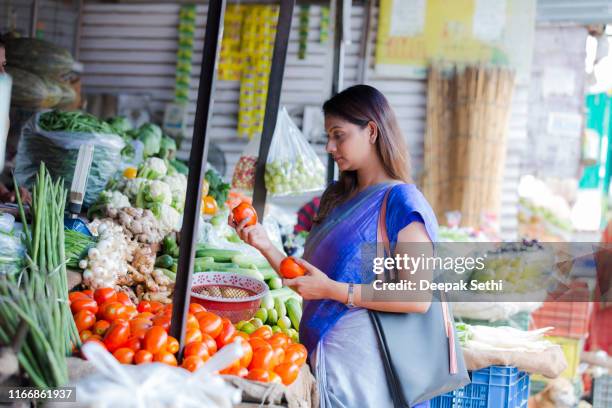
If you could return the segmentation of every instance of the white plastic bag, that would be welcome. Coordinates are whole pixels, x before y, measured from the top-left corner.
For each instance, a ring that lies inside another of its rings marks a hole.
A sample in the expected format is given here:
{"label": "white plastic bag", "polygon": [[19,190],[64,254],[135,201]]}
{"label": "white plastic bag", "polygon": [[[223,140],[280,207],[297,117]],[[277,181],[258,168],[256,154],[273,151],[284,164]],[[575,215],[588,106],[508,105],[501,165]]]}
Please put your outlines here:
{"label": "white plastic bag", "polygon": [[152,363],[141,365],[122,365],[100,345],[89,342],[82,347],[83,354],[96,368],[98,372],[75,383],[76,389],[77,406],[85,407],[94,406],[102,408],[109,407],[139,408],[164,407],[199,408],[203,407],[218,408],[229,408],[241,401],[241,392],[228,384],[218,375],[213,373],[226,367],[241,357],[243,352],[239,344],[228,345],[218,352],[199,369],[193,373],[181,368],[174,367],[161,363]]}
{"label": "white plastic bag", "polygon": [[325,167],[296,125],[292,121],[284,106],[280,111],[266,163],[265,180],[267,190],[270,195],[279,196],[322,190],[325,185]]}

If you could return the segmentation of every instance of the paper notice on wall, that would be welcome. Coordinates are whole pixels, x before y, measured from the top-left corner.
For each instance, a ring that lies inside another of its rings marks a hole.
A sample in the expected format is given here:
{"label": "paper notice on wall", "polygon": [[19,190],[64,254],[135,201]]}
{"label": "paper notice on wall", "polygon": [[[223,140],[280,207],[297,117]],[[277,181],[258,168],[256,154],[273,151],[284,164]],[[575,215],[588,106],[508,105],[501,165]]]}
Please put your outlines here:
{"label": "paper notice on wall", "polygon": [[390,29],[389,36],[406,37],[414,36],[422,33],[424,29],[425,21],[426,0],[393,0]]}
{"label": "paper notice on wall", "polygon": [[575,92],[576,75],[573,69],[561,67],[548,67],[543,70],[542,81],[542,96],[546,98],[552,95],[569,96],[573,96]]}
{"label": "paper notice on wall", "polygon": [[506,0],[475,0],[475,10],[473,20],[473,33],[474,37],[486,42],[494,42],[501,39],[505,27],[506,17]]}

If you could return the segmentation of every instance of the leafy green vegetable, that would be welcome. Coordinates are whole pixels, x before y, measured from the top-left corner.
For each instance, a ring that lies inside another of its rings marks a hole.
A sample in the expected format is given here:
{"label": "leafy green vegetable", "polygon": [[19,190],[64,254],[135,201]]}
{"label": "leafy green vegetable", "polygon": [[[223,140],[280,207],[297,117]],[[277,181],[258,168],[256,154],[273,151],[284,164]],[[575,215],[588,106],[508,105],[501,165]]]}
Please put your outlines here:
{"label": "leafy green vegetable", "polygon": [[177,146],[175,140],[167,136],[163,136],[161,140],[159,156],[164,159],[169,159],[173,158],[177,150]]}
{"label": "leafy green vegetable", "polygon": [[116,134],[113,128],[107,123],[90,114],[80,111],[60,112],[62,111],[53,110],[40,115],[39,125],[43,130],[50,131],[78,132],[91,133]]}
{"label": "leafy green vegetable", "polygon": [[80,232],[71,230],[65,230],[65,252],[67,261],[66,266],[69,268],[76,269],[80,260],[85,256],[90,248],[95,246],[96,242],[95,238],[84,234]]}
{"label": "leafy green vegetable", "polygon": [[147,157],[153,156],[158,154],[160,150],[161,146],[162,135],[162,131],[160,127],[154,124],[150,123],[146,123],[141,126],[138,130],[138,138],[144,145],[144,156]]}
{"label": "leafy green vegetable", "polygon": [[184,175],[188,175],[189,170],[188,166],[183,162],[177,159],[173,159],[175,160],[170,160],[169,163],[176,171]]}
{"label": "leafy green vegetable", "polygon": [[218,204],[221,205],[226,202],[229,194],[230,188],[230,184],[224,182],[223,178],[221,176],[217,171],[213,169],[208,169],[205,175],[205,179],[209,182],[209,195],[213,197]]}
{"label": "leafy green vegetable", "polygon": [[108,120],[107,122],[115,131],[121,135],[127,134],[127,132],[133,129],[131,124],[127,117],[121,116],[117,116]]}

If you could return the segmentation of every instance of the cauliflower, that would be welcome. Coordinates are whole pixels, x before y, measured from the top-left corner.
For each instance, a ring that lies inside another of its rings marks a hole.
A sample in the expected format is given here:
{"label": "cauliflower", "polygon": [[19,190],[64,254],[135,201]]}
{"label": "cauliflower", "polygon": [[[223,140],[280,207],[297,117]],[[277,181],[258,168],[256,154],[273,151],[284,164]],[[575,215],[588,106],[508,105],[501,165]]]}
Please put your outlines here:
{"label": "cauliflower", "polygon": [[127,196],[118,191],[108,192],[106,191],[101,194],[104,194],[107,201],[107,206],[113,208],[122,208],[131,206],[130,202]]}
{"label": "cauliflower", "polygon": [[185,199],[186,195],[187,183],[187,179],[184,174],[176,173],[175,174],[166,176],[161,180],[169,185],[172,193],[172,206],[180,212],[182,212],[184,208]]}
{"label": "cauliflower", "polygon": [[162,181],[154,180],[147,185],[145,189],[145,201],[153,203],[160,203],[169,205],[172,203],[173,197],[171,189],[169,185]]}
{"label": "cauliflower", "polygon": [[152,180],[156,180],[161,178],[167,174],[168,169],[164,160],[156,157],[151,157],[146,160],[140,167],[138,173],[138,177],[140,177]]}
{"label": "cauliflower", "polygon": [[178,211],[169,205],[165,204],[161,204],[161,205],[157,207],[157,212],[153,210],[156,214],[159,220],[163,227],[169,231],[180,231],[182,222],[181,215]]}
{"label": "cauliflower", "polygon": [[130,200],[134,200],[138,194],[144,186],[150,182],[144,178],[134,178],[132,179],[128,179],[125,183],[125,187],[123,188],[123,192]]}

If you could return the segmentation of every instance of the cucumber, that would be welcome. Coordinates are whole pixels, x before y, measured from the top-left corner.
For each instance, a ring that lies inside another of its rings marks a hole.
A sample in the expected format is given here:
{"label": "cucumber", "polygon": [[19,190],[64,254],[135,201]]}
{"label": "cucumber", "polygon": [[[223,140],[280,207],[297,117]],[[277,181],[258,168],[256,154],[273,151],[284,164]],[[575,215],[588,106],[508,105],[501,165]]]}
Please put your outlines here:
{"label": "cucumber", "polygon": [[287,312],[286,307],[284,302],[278,298],[275,298],[274,303],[275,301],[275,305],[274,307],[277,312],[279,320],[286,316]]}
{"label": "cucumber", "polygon": [[286,316],[282,316],[284,317],[279,318],[278,323],[277,323],[280,328],[283,329],[289,330],[291,327],[291,320]]}
{"label": "cucumber", "polygon": [[263,322],[265,323],[268,319],[268,312],[265,308],[261,308],[257,310],[254,317],[258,318]]}
{"label": "cucumber", "polygon": [[261,327],[263,326],[263,322],[258,318],[254,318],[250,320],[249,323],[253,325],[256,329]]}
{"label": "cucumber", "polygon": [[269,267],[265,268],[262,268],[258,267],[257,269],[263,274],[265,279],[268,280],[274,278],[278,278],[279,276],[275,270]]}
{"label": "cucumber", "polygon": [[273,309],[274,307],[274,300],[272,296],[268,293],[262,299],[260,307],[267,309]]}
{"label": "cucumber", "polygon": [[272,308],[270,309],[268,309],[267,318],[267,323],[272,326],[276,325],[278,320],[278,314],[276,310],[277,309]]}
{"label": "cucumber", "polygon": [[299,330],[299,326],[302,315],[302,310],[301,306],[298,301],[294,298],[289,298],[285,304],[287,309],[287,315],[290,319],[293,327],[297,330]]}
{"label": "cucumber", "polygon": [[228,269],[222,272],[241,274],[240,275],[248,276],[255,279],[259,280],[263,282],[264,280],[263,275],[258,271],[254,269],[252,269],[232,268],[234,269]]}
{"label": "cucumber", "polygon": [[244,326],[244,325],[248,323],[248,321],[242,320],[235,324],[235,328],[240,331],[242,331],[242,329]]}
{"label": "cucumber", "polygon": [[158,257],[155,261],[155,266],[161,268],[167,269],[172,268],[173,264],[174,264],[174,260],[172,256],[165,254],[167,255],[162,255]]}
{"label": "cucumber", "polygon": [[300,302],[301,302],[301,297],[294,291],[290,288],[285,286],[280,289],[271,290],[270,292],[273,298],[278,298],[285,302],[290,298],[294,298]]}
{"label": "cucumber", "polygon": [[213,248],[203,244],[198,244],[196,252],[196,258],[205,257],[213,257],[216,262],[231,262],[232,258],[237,255],[241,255],[239,251],[225,249]]}
{"label": "cucumber", "polygon": [[288,334],[291,339],[294,343],[299,343],[299,332],[294,329],[289,329],[288,332]]}
{"label": "cucumber", "polygon": [[232,257],[231,262],[243,268],[252,268],[254,267],[258,269],[270,268],[268,261],[264,257],[260,256],[254,256],[239,254]]}
{"label": "cucumber", "polygon": [[279,327],[275,325],[276,326],[272,326],[272,329],[273,333],[277,333],[282,332],[282,329]]}
{"label": "cucumber", "polygon": [[257,329],[253,323],[249,322],[245,322],[241,327],[240,331],[247,333],[245,334],[250,334],[254,332]]}
{"label": "cucumber", "polygon": [[282,280],[276,276],[268,281],[268,285],[270,289],[270,290],[281,289],[282,287]]}

